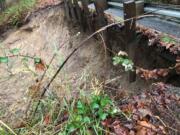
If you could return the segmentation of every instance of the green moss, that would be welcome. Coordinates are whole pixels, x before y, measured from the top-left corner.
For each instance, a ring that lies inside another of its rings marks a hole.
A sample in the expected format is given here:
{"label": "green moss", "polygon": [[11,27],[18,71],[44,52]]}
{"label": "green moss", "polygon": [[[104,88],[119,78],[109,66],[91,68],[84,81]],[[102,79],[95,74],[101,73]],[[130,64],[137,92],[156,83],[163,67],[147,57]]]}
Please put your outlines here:
{"label": "green moss", "polygon": [[166,35],[165,35],[161,37],[161,41],[165,43],[172,44],[176,44],[177,43],[176,40]]}

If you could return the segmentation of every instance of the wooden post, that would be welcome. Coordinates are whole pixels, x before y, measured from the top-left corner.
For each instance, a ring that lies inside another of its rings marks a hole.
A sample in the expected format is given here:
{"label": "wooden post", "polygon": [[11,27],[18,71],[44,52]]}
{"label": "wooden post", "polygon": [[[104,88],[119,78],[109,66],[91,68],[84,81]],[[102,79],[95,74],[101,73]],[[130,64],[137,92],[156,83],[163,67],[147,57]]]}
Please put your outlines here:
{"label": "wooden post", "polygon": [[73,0],[69,0],[68,2],[69,2],[70,11],[73,22],[76,23],[77,21],[76,14],[75,13]]}
{"label": "wooden post", "polygon": [[[136,25],[136,20],[135,18],[128,21],[125,21],[125,29],[127,36],[127,40],[128,42],[132,42],[132,40],[134,40],[136,32],[135,34],[136,29],[135,31]],[[126,2],[122,5],[124,5],[124,20],[135,17],[136,15],[136,6],[134,1],[129,1],[127,2]]]}
{"label": "wooden post", "polygon": [[84,12],[87,14],[90,14],[88,7],[89,1],[87,0],[81,0]]}
{"label": "wooden post", "polygon": [[180,5],[180,0],[172,0],[171,3],[173,4]]}
{"label": "wooden post", "polygon": [[64,4],[65,8],[64,6],[65,10],[65,15],[68,21],[72,20],[71,19],[70,16],[70,10],[68,4],[68,0],[64,0]]}
{"label": "wooden post", "polygon": [[4,10],[5,6],[5,0],[0,0],[0,12]]}
{"label": "wooden post", "polygon": [[104,16],[104,10],[106,10],[108,6],[107,1],[108,0],[95,0],[94,2],[96,10],[96,11],[98,18],[98,27],[101,27],[107,25],[107,23]]}
{"label": "wooden post", "polygon": [[78,0],[74,0],[75,9],[78,21],[79,24],[82,25],[82,13],[78,3]]}
{"label": "wooden post", "polygon": [[144,1],[136,1],[136,16],[143,15],[144,13]]}
{"label": "wooden post", "polygon": [[[126,38],[126,50],[128,53],[131,60],[135,63],[136,59],[135,61],[135,43],[132,43],[135,41],[136,35],[136,20],[135,18],[125,22],[125,26]],[[124,11],[124,20],[135,17],[136,15],[136,6],[135,1],[127,1],[129,2],[125,2],[123,3]],[[130,83],[135,81],[136,79],[136,73],[134,70],[133,72],[129,72],[129,81]]]}
{"label": "wooden post", "polygon": [[[97,19],[98,29],[102,27],[107,25],[108,23],[104,15],[104,11],[108,8],[107,0],[95,0],[94,2],[96,10],[97,15]],[[112,52],[110,51],[109,50],[112,50],[112,48],[109,42],[109,40],[108,29],[105,30],[101,33],[102,35],[107,48],[108,48],[107,51],[108,49],[109,55],[112,55]]]}
{"label": "wooden post", "polygon": [[93,32],[92,25],[92,21],[90,17],[91,14],[88,7],[89,1],[90,0],[81,0],[84,14],[83,15],[84,19],[83,17],[83,30],[86,31],[86,27],[88,27],[88,30],[91,32]]}

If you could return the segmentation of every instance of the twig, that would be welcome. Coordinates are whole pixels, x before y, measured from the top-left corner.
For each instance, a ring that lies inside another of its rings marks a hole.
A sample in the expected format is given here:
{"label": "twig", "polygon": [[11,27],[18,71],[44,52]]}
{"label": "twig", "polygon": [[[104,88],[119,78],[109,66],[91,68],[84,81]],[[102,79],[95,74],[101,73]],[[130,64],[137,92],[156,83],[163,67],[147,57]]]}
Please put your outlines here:
{"label": "twig", "polygon": [[105,53],[105,60],[107,60],[107,46],[103,37],[102,34],[99,34],[103,43],[103,45]]}
{"label": "twig", "polygon": [[180,134],[180,131],[176,129],[165,124],[163,120],[158,116],[153,116],[156,118],[162,123],[164,127],[168,128],[176,132],[179,132]]}

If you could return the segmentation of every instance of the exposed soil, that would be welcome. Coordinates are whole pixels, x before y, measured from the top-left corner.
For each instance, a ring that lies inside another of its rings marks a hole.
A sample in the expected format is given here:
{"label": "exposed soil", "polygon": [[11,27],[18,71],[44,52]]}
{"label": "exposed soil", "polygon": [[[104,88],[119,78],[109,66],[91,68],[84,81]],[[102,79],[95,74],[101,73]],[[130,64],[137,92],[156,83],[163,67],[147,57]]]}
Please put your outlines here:
{"label": "exposed soil", "polygon": [[[78,36],[71,41],[68,42],[66,41],[69,40],[79,32],[79,29],[74,26],[68,26],[68,23],[64,19],[64,13],[61,5],[50,8],[47,8],[33,14],[30,19],[30,22],[26,25],[16,30],[11,30],[5,33],[1,36],[2,38],[1,47],[4,48],[0,50],[0,54],[4,54],[8,55],[8,50],[15,48],[20,48],[20,54],[31,56],[35,56],[41,58],[47,65],[54,53],[58,53],[58,54],[48,71],[45,79],[44,84],[49,80],[67,55],[72,51],[74,47],[84,39],[88,35],[83,33]],[[24,112],[26,108],[28,95],[29,97],[31,93],[31,87],[35,82],[38,78],[40,78],[43,72],[35,69],[34,63],[33,59],[28,61],[28,69],[24,66],[22,62],[22,58],[18,57],[12,57],[8,64],[0,64],[0,75],[1,73],[0,84],[1,89],[0,92],[0,107],[6,112],[11,112],[15,117],[22,114],[19,112]],[[97,42],[93,39],[92,39],[86,43],[85,47],[78,51],[71,59],[64,68],[62,72],[53,83],[51,90],[55,89],[60,97],[67,95],[72,96],[73,92],[69,93],[68,88],[64,88],[68,82],[69,86],[72,84],[74,91],[78,90],[77,86],[83,85],[83,81],[89,81],[91,77],[96,76],[94,77],[101,78],[106,77],[105,71],[109,67],[105,66],[104,52],[103,47]],[[66,42],[67,42],[59,51],[56,49],[60,46]],[[7,121],[11,121],[10,116]]]}
{"label": "exposed soil", "polygon": [[[47,83],[56,71],[58,67],[70,52],[84,39],[88,36],[88,33],[81,32],[79,36],[71,40],[69,39],[77,34],[81,30],[75,25],[69,25],[64,18],[64,14],[63,7],[61,5],[53,7],[44,9],[37,12],[31,15],[29,23],[25,25],[19,29],[15,30],[10,30],[2,35],[1,47],[5,49],[0,49],[0,54],[8,54],[8,50],[15,48],[20,48],[20,53],[24,55],[35,56],[40,57],[47,65],[53,55],[53,54],[58,52],[57,56],[47,72],[43,85]],[[92,39],[87,42],[85,46],[78,51],[68,62],[61,73],[53,83],[49,90],[50,91],[55,91],[59,97],[65,97],[63,96],[71,97],[75,95],[81,89],[86,89],[91,82],[94,77],[102,81],[106,81],[107,82],[115,77],[119,76],[120,77],[108,85],[109,87],[113,86],[116,90],[109,88],[112,95],[120,93],[120,91],[126,91],[129,93],[140,92],[151,84],[151,82],[147,82],[139,78],[138,78],[136,82],[129,84],[126,73],[119,67],[112,66],[112,62],[109,56],[106,57],[103,45],[103,43],[94,39]],[[23,114],[26,109],[28,98],[31,94],[31,86],[35,83],[37,79],[41,77],[43,72],[36,70],[33,59],[28,61],[28,70],[22,63],[22,59],[19,57],[12,57],[8,64],[0,64],[0,109],[9,114],[9,111],[11,114],[8,118],[9,123],[14,117],[19,117]],[[70,40],[64,45],[63,45],[60,51],[57,51],[57,48],[67,41]]]}

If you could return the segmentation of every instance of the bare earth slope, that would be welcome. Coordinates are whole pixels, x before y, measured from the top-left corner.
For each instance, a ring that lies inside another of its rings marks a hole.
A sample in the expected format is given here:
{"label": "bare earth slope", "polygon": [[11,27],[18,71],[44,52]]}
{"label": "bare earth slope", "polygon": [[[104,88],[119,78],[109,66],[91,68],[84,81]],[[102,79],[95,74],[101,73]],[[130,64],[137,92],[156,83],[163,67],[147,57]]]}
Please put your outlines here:
{"label": "bare earth slope", "polygon": [[[34,59],[28,58],[28,60],[25,58],[12,56],[12,55],[9,51],[13,49],[19,49],[19,53],[26,56],[27,55],[33,57],[41,58],[47,66],[54,53],[57,53],[57,55],[50,67],[43,82],[42,86],[45,86],[50,79],[58,68],[59,66],[66,57],[80,42],[88,36],[88,34],[82,33],[77,37],[73,38],[79,32],[79,28],[71,25],[66,22],[64,18],[64,13],[62,5],[58,5],[50,8],[46,8],[32,14],[30,18],[30,22],[19,29],[9,31],[1,35],[2,39],[0,46],[0,56],[10,56],[8,64],[0,64],[0,117],[3,117],[5,115],[9,122],[12,123],[11,120],[15,118],[18,120],[21,118],[25,111],[28,104],[28,100],[31,95],[32,86],[35,84],[36,80],[42,76],[43,71],[36,70],[34,63]],[[82,48],[75,53],[65,66],[62,72],[58,76],[51,86],[49,91],[55,91],[60,98],[65,96],[70,97],[75,96],[79,89],[86,89],[91,82],[94,77],[99,79],[103,81],[121,75],[113,85],[118,87],[116,88],[124,91],[129,90],[138,90],[147,87],[149,83],[144,81],[140,79],[137,79],[138,81],[130,85],[127,80],[127,74],[122,71],[119,67],[113,69],[112,65],[111,58],[105,57],[104,49],[103,44],[98,41],[94,39],[90,39]],[[114,92],[118,94],[118,91],[111,91],[110,95]],[[57,47],[61,47],[60,51],[58,51]]]}
{"label": "bare earth slope", "polygon": [[[76,29],[72,31],[68,26],[67,22],[65,22],[64,17],[63,7],[61,5],[51,8],[47,8],[33,14],[29,23],[21,28],[4,34],[4,38],[1,43],[1,47],[0,52],[1,56],[8,55],[12,55],[8,51],[16,48],[20,49],[20,54],[25,55],[41,58],[47,65],[54,53],[59,53],[48,71],[46,78],[45,77],[46,82],[51,78],[55,71],[64,59],[79,42],[87,36],[83,34],[81,34],[70,42],[68,42],[63,46],[59,52],[56,49],[79,32]],[[30,59],[26,62],[27,66],[23,64],[21,57],[11,57],[8,64],[0,64],[0,110],[4,110],[6,112],[10,112],[14,115],[18,114],[19,110],[24,111],[25,109],[28,94],[30,90],[30,86],[34,84],[36,79],[40,78],[42,71],[35,70],[34,61]],[[66,81],[70,77],[74,85],[78,85],[78,78],[85,75],[86,76],[92,75],[101,76],[105,76],[103,69],[106,69],[104,65],[104,51],[102,47],[92,39],[87,43],[86,48],[83,48],[75,54],[64,69],[67,73],[66,75],[64,71],[53,84],[52,89],[56,88],[57,92],[61,90],[63,86],[62,84],[62,80]],[[63,96],[61,92],[60,92],[59,96]],[[0,112],[3,113],[3,111]]]}

